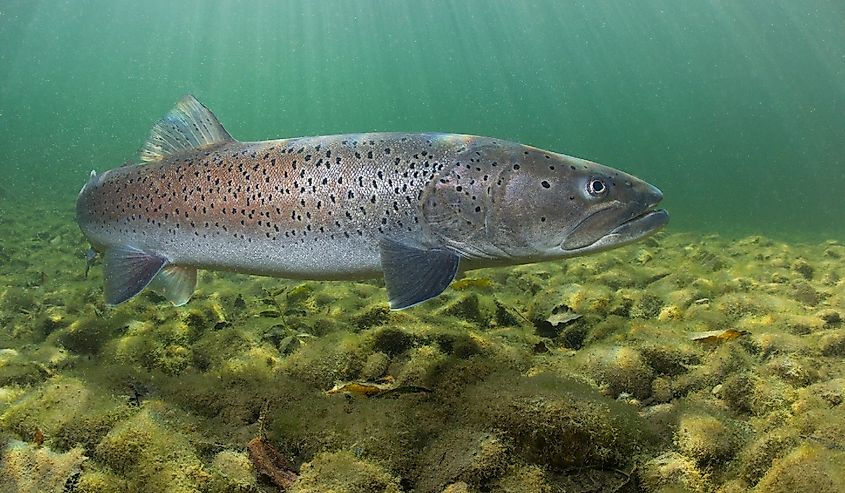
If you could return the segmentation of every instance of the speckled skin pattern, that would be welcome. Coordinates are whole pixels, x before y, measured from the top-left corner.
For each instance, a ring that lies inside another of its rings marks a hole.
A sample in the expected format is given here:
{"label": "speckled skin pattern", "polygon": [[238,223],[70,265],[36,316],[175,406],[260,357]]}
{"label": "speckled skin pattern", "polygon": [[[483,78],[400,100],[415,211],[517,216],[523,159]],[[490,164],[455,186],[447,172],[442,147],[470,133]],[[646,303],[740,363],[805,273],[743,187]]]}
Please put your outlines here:
{"label": "speckled skin pattern", "polygon": [[[245,143],[234,141],[165,157],[162,161],[121,167],[93,177],[79,194],[76,217],[84,233],[98,251],[122,243],[166,257],[171,264],[294,278],[323,279],[360,279],[380,276],[379,241],[384,236],[420,247],[446,247],[460,254],[464,268],[538,261],[547,256],[531,236],[550,237],[559,244],[567,232],[557,230],[575,227],[584,211],[573,190],[584,190],[584,181],[597,174],[604,177],[608,185],[633,192],[641,181],[614,169],[519,144],[487,138],[449,134],[378,133],[313,137]],[[556,190],[561,204],[549,219],[520,204],[522,193],[527,201],[567,182],[572,190]],[[532,180],[515,189],[511,186],[518,175],[526,175]],[[639,214],[644,204],[637,204],[623,219]]]}

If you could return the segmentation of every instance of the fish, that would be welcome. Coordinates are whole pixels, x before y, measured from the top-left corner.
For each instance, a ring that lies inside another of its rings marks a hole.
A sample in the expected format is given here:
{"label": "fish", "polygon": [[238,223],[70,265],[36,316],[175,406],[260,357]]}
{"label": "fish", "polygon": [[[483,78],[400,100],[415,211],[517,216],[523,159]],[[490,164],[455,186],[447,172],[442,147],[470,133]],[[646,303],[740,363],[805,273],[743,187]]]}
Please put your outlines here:
{"label": "fish", "polygon": [[383,277],[391,310],[405,309],[440,295],[462,271],[570,258],[615,248],[646,237],[668,224],[668,212],[655,207],[664,197],[658,188],[622,171],[582,159],[500,139],[449,133],[358,133],[248,142],[235,140],[207,107],[188,94],[156,124],[139,152],[139,162],[92,173],[76,199],[76,218],[83,235],[102,256],[105,301],[109,306],[127,302],[150,285],[176,306],[187,304],[197,286],[197,268],[296,279],[327,280],[361,280]]}

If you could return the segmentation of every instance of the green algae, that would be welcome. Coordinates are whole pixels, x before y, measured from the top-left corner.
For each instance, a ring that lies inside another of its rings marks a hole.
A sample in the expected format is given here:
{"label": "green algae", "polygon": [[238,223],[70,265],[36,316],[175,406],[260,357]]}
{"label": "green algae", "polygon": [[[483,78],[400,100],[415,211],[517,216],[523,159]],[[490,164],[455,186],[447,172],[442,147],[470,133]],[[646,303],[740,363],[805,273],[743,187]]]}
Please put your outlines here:
{"label": "green algae", "polygon": [[152,404],[114,427],[97,445],[94,455],[106,466],[125,477],[131,489],[139,491],[167,491],[172,492],[195,491],[197,487],[209,481],[210,474],[184,434],[161,417],[160,413],[152,410],[158,405]]}
{"label": "green algae", "polygon": [[[633,491],[785,491],[839,484],[844,431],[843,307],[845,303],[845,245],[788,245],[756,237],[734,242],[716,237],[661,234],[638,246],[571,261],[484,271],[429,303],[401,312],[387,311],[381,283],[301,282],[202,272],[199,290],[188,306],[175,309],[152,291],[113,310],[103,306],[99,267],[95,266],[86,282],[77,253],[85,249],[68,217],[57,215],[56,244],[4,243],[6,286],[0,291],[0,444],[36,452],[40,434],[51,458],[76,457],[75,491],[273,491],[244,454],[244,446],[261,432],[301,470],[293,491],[532,491],[549,492],[627,488]],[[432,391],[371,398],[325,394],[337,382],[391,380],[398,386],[420,386]],[[689,334],[730,328],[749,334],[709,346],[694,340]],[[48,475],[58,481],[66,470],[55,464]]]}
{"label": "green algae", "polygon": [[86,459],[81,448],[74,448],[62,453],[16,440],[9,440],[0,451],[0,492],[7,493],[36,493],[58,491],[68,491],[78,480],[81,470],[81,466]]}
{"label": "green algae", "polygon": [[356,458],[353,453],[346,451],[320,453],[310,462],[303,466],[299,481],[290,489],[290,493],[317,493],[330,491],[340,493],[397,493],[401,491],[398,479],[392,476],[388,471],[376,464]]}

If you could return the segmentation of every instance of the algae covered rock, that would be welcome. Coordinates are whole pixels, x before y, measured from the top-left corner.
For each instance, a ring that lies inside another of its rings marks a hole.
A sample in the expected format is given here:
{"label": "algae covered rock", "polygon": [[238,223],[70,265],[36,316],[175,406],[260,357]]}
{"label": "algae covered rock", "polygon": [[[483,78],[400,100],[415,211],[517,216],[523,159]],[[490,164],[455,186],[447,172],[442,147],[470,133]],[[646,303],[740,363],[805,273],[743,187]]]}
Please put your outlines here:
{"label": "algae covered rock", "polygon": [[638,471],[639,478],[646,491],[685,491],[699,493],[711,492],[712,487],[707,475],[698,468],[694,461],[676,452],[668,452],[647,461]]}
{"label": "algae covered rock", "polygon": [[197,490],[200,485],[206,483],[210,478],[195,450],[184,435],[166,423],[148,404],[133,417],[118,424],[103,438],[96,448],[95,458],[126,478],[131,489],[138,491],[151,491],[188,492]]}
{"label": "algae covered rock", "polygon": [[0,387],[11,385],[32,385],[40,382],[46,379],[49,373],[47,369],[42,365],[25,357],[17,351],[13,349],[0,349]]}
{"label": "algae covered rock", "polygon": [[72,488],[78,480],[81,473],[81,464],[86,460],[82,448],[75,448],[63,453],[53,451],[48,448],[11,439],[0,451],[0,493],[35,493],[68,491],[68,487]]}
{"label": "algae covered rock", "polygon": [[79,478],[73,493],[122,493],[130,490],[125,480],[115,473],[105,468],[99,467],[89,461],[85,466],[84,470]]}
{"label": "algae covered rock", "polygon": [[499,375],[499,378],[489,378],[483,383],[468,391],[467,414],[476,416],[484,423],[493,423],[513,445],[515,454],[530,463],[542,465],[552,470],[562,470],[587,464],[626,465],[634,453],[644,448],[648,435],[643,422],[629,406],[604,397],[592,388],[580,382],[547,374],[542,374],[534,377],[519,377]]}
{"label": "algae covered rock", "polygon": [[510,468],[494,485],[491,490],[500,493],[521,493],[525,492],[544,493],[551,493],[557,491],[548,481],[544,469],[534,465],[518,465]]}
{"label": "algae covered rock", "polygon": [[728,423],[713,416],[701,414],[690,414],[682,417],[675,435],[675,443],[683,454],[694,459],[700,464],[706,465],[730,459],[734,454],[739,444],[739,438],[737,433]]}
{"label": "algae covered rock", "polygon": [[[286,374],[322,389],[329,389],[338,381],[345,381],[357,378],[366,363],[368,355],[367,344],[363,336],[354,334],[330,334],[307,344],[281,362],[281,370]],[[384,351],[389,355],[393,352]]]}
{"label": "algae covered rock", "polygon": [[579,367],[599,383],[607,386],[608,394],[615,397],[623,393],[630,394],[642,400],[651,394],[651,383],[654,376],[653,371],[641,354],[636,348],[625,346],[610,347],[597,345],[583,351],[578,356],[577,362]]}
{"label": "algae covered rock", "polygon": [[794,432],[778,430],[773,430],[755,439],[742,450],[739,455],[740,470],[741,476],[749,485],[756,485],[773,463],[773,461],[781,457],[795,446],[797,439]]}
{"label": "algae covered rock", "polygon": [[125,405],[116,398],[77,378],[57,376],[50,379],[11,405],[0,414],[0,429],[14,433],[23,438],[31,439],[37,428],[49,439],[55,441],[57,445],[68,448],[82,444],[89,453],[98,441],[122,415]]}
{"label": "algae covered rock", "polygon": [[289,493],[401,493],[399,480],[378,464],[356,457],[352,452],[346,451],[337,452],[323,452],[314,457],[310,462],[303,464],[298,481],[289,489]]}
{"label": "algae covered rock", "polygon": [[230,450],[225,450],[216,454],[212,460],[210,467],[211,479],[208,486],[208,492],[219,492],[246,493],[259,491],[254,469],[246,453]]}
{"label": "algae covered rock", "polygon": [[429,492],[439,492],[449,484],[460,482],[477,487],[489,480],[500,475],[507,467],[509,460],[508,448],[505,442],[493,433],[459,428],[458,429],[446,431],[435,439],[422,454],[418,475],[420,479],[416,484],[417,490],[422,493]]}
{"label": "algae covered rock", "polygon": [[845,452],[838,450],[831,450],[818,445],[805,444],[797,447],[784,457],[775,461],[770,469],[760,481],[757,486],[758,491],[770,493],[786,493],[809,491],[818,493],[841,492],[845,479]]}
{"label": "algae covered rock", "polygon": [[68,326],[51,334],[51,339],[58,345],[76,353],[89,354],[96,354],[107,341],[121,330],[126,322],[121,314],[110,318],[102,318],[93,316],[81,318],[74,321]]}

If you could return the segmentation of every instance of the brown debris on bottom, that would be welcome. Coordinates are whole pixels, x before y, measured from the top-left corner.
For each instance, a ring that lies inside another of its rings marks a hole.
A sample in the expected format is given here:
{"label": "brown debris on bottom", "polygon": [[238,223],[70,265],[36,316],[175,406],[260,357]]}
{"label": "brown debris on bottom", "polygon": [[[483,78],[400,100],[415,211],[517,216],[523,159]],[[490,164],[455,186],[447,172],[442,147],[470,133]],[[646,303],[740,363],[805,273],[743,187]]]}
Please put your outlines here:
{"label": "brown debris on bottom", "polygon": [[287,490],[297,479],[298,475],[295,468],[291,462],[263,436],[257,436],[247,444],[247,450],[249,458],[254,466],[259,475],[267,476],[274,484],[283,490]]}

